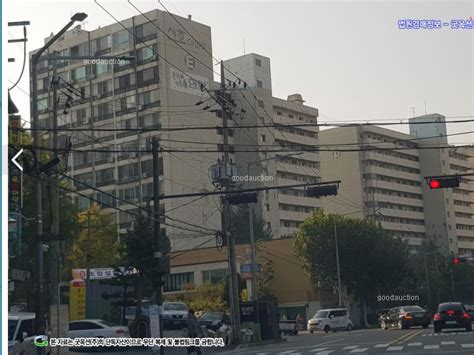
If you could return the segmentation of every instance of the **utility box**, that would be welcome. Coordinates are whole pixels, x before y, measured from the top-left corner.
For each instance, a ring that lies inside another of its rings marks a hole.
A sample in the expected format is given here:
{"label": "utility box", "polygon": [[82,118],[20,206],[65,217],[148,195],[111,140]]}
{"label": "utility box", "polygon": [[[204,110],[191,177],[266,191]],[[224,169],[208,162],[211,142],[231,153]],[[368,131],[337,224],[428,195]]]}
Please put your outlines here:
{"label": "utility box", "polygon": [[260,335],[262,340],[277,339],[280,337],[279,331],[278,312],[278,305],[276,300],[267,300],[258,302],[259,316],[259,320],[257,317],[257,301],[245,302],[240,302],[241,323],[255,323],[259,322],[260,328]]}

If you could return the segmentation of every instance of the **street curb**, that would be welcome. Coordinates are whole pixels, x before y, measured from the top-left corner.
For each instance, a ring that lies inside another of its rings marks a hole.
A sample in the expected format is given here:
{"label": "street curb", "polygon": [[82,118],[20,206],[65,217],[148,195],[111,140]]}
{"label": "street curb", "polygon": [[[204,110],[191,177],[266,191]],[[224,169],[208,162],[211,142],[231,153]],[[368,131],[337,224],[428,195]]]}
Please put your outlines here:
{"label": "street curb", "polygon": [[287,342],[287,340],[286,338],[282,338],[280,339],[274,339],[263,341],[251,343],[241,344],[234,348],[234,350],[237,350],[244,349],[252,347],[263,346],[272,344],[276,344],[280,343]]}

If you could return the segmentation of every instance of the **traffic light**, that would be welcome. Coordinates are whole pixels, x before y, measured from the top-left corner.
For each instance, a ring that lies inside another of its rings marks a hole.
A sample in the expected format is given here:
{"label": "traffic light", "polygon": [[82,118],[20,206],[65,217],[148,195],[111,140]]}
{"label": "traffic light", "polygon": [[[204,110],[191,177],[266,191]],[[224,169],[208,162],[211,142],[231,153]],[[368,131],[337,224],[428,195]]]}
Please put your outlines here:
{"label": "traffic light", "polygon": [[244,204],[253,203],[257,203],[258,201],[258,195],[255,191],[251,193],[244,193],[232,195],[227,196],[227,201],[232,205]]}
{"label": "traffic light", "polygon": [[454,257],[453,260],[453,264],[455,265],[459,265],[461,263],[465,263],[469,260],[465,257]]}
{"label": "traffic light", "polygon": [[460,181],[460,176],[456,176],[444,177],[441,176],[439,177],[428,178],[428,184],[430,188],[430,189],[434,189],[451,188],[459,187]]}
{"label": "traffic light", "polygon": [[321,186],[316,186],[308,187],[306,190],[306,195],[309,197],[317,197],[333,195],[337,195],[338,187],[337,185],[323,185]]}

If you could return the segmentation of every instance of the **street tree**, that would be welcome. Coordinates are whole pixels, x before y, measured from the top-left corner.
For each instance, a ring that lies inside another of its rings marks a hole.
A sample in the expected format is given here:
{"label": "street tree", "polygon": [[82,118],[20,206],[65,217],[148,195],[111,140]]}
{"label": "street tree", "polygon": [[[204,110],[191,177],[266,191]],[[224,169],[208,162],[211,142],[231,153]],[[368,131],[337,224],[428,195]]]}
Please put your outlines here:
{"label": "street tree", "polygon": [[386,234],[383,229],[372,220],[362,219],[355,219],[333,214],[326,215],[322,212],[317,212],[302,223],[295,235],[293,242],[293,248],[296,256],[301,260],[303,267],[315,287],[337,290],[337,270],[335,253],[334,222],[337,226],[341,281],[348,294],[352,296],[360,302],[361,317],[367,324],[366,305],[376,305],[377,294],[385,294],[394,289],[405,278],[407,271],[407,262],[409,254],[407,247],[401,240]]}
{"label": "street tree", "polygon": [[79,227],[80,231],[78,237],[73,241],[67,257],[72,268],[82,268],[111,267],[116,266],[118,262],[118,255],[119,249],[117,227],[111,214],[103,212],[98,204],[94,203],[83,212],[79,213],[78,218]]}
{"label": "street tree", "polygon": [[137,277],[134,278],[137,303],[137,316],[141,315],[141,306],[143,298],[147,295],[150,297],[157,284],[165,274],[169,273],[169,253],[171,249],[170,242],[164,230],[161,230],[161,240],[160,251],[163,255],[160,266],[154,256],[155,249],[154,226],[153,220],[148,216],[139,215],[135,218],[133,228],[129,229],[124,238],[121,250],[125,264],[134,267],[138,272]]}

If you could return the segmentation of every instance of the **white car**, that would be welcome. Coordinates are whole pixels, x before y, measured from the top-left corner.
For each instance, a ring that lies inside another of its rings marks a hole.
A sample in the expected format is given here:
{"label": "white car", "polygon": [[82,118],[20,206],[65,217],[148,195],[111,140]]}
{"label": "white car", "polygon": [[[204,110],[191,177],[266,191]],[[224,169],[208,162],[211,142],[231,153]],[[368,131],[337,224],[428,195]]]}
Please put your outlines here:
{"label": "white car", "polygon": [[328,309],[320,310],[308,321],[307,328],[310,333],[318,330],[322,330],[326,332],[339,330],[344,329],[348,331],[351,331],[353,327],[353,324],[349,313],[347,309],[339,308],[334,309]]}
{"label": "white car", "polygon": [[188,314],[188,308],[186,304],[182,302],[163,302],[163,319],[164,329],[181,329],[187,326]]}
{"label": "white car", "polygon": [[72,321],[69,324],[69,337],[72,338],[94,337],[109,338],[113,338],[130,337],[129,328],[125,326],[121,326],[104,320],[98,319],[86,319],[82,320]]}
{"label": "white car", "polygon": [[[32,354],[36,354],[37,348],[33,342],[36,336],[35,327],[35,314],[27,312],[13,312],[8,314],[8,355]],[[50,354],[50,347],[45,347],[45,354]]]}

